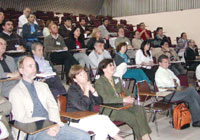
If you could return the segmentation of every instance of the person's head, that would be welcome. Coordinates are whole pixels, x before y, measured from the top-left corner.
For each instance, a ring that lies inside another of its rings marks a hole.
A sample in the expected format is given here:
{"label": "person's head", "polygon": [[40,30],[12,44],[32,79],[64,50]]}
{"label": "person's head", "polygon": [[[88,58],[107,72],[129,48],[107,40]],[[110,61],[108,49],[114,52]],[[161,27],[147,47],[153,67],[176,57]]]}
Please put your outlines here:
{"label": "person's head", "polygon": [[78,84],[84,84],[88,82],[88,76],[85,70],[83,69],[85,68],[80,65],[73,65],[70,70],[69,73],[69,78],[71,82],[76,82]]}
{"label": "person's head", "polygon": [[36,43],[36,42],[32,44],[32,51],[33,55],[38,57],[41,58],[43,57],[43,48],[42,44],[38,43]]}
{"label": "person's head", "polygon": [[162,56],[159,56],[158,60],[159,66],[160,66],[165,69],[168,69],[169,65],[169,60],[168,56],[164,55],[160,55]]}
{"label": "person's head", "polygon": [[98,74],[103,75],[108,75],[112,76],[114,74],[115,70],[114,64],[112,59],[105,59],[101,61],[98,66]]}
{"label": "person's head", "polygon": [[27,18],[29,23],[34,24],[35,19],[35,15],[31,13],[27,16]]}
{"label": "person's head", "polygon": [[103,22],[104,26],[108,26],[109,22],[110,21],[106,18],[102,20],[104,21]]}
{"label": "person's head", "polygon": [[51,34],[58,34],[58,27],[55,23],[51,23],[50,25],[49,23],[49,29]]}
{"label": "person's head", "polygon": [[187,40],[187,35],[184,31],[182,34],[181,32],[181,38],[185,40]]}
{"label": "person's head", "polygon": [[99,40],[95,42],[94,47],[96,53],[101,54],[104,50],[104,41],[103,40]]}
{"label": "person's head", "polygon": [[140,27],[143,31],[145,29],[145,25],[143,21],[142,23],[139,24]]}
{"label": "person's head", "polygon": [[23,78],[25,80],[29,82],[32,82],[35,77],[36,73],[36,64],[33,58],[29,56],[25,56],[21,58],[20,59],[18,62],[18,67],[19,71]]}
{"label": "person's head", "polygon": [[27,16],[31,13],[31,9],[27,7],[26,7],[23,12],[26,17],[29,17]]}
{"label": "person's head", "polygon": [[1,56],[5,53],[7,44],[5,40],[2,38],[0,38],[0,56]]}
{"label": "person's head", "polygon": [[141,45],[141,48],[140,48],[145,56],[146,56],[145,51],[150,57],[151,53],[150,55],[150,50],[151,44],[149,40],[145,40],[147,41],[143,41]]}
{"label": "person's head", "polygon": [[5,17],[3,11],[0,11],[0,22],[2,22],[3,21]]}
{"label": "person's head", "polygon": [[12,33],[13,29],[13,22],[10,20],[7,19],[3,21],[5,22],[2,23],[3,30],[8,33]]}
{"label": "person's head", "polygon": [[125,35],[124,28],[123,27],[119,27],[118,30],[118,36],[120,37],[124,37]]}
{"label": "person's head", "polygon": [[156,31],[159,36],[163,36],[163,28],[161,27],[157,27]]}
{"label": "person's head", "polygon": [[195,41],[191,39],[188,41],[188,46],[192,48],[196,47],[195,46]]}
{"label": "person's head", "polygon": [[169,44],[167,40],[162,40],[161,43],[161,47],[166,50],[167,49],[169,48]]}
{"label": "person's head", "polygon": [[75,38],[79,38],[81,33],[80,30],[80,28],[76,26],[77,27],[75,27],[71,30],[70,35],[74,37]]}
{"label": "person's head", "polygon": [[71,28],[72,26],[72,19],[69,17],[65,17],[64,20],[64,24],[66,27]]}
{"label": "person's head", "polygon": [[53,23],[55,23],[51,20],[47,20],[46,23],[46,27],[49,28],[49,25]]}
{"label": "person's head", "polygon": [[85,26],[86,24],[86,20],[84,18],[80,18],[79,22],[81,26]]}
{"label": "person's head", "polygon": [[91,34],[91,37],[94,38],[100,38],[101,36],[101,30],[97,28],[94,28]]}
{"label": "person's head", "polygon": [[127,48],[127,44],[125,42],[121,42],[123,43],[118,44],[116,48],[117,53],[118,52],[121,52],[123,54],[126,52]]}
{"label": "person's head", "polygon": [[139,31],[136,30],[134,33],[134,38],[139,39],[140,39],[140,35]]}

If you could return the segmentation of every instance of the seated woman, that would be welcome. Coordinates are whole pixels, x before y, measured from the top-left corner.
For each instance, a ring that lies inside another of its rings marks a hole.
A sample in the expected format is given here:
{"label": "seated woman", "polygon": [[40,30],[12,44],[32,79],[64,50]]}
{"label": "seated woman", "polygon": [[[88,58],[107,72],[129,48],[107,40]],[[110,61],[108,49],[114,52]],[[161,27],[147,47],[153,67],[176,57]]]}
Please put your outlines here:
{"label": "seated woman", "polygon": [[[126,54],[127,49],[127,45],[124,41],[123,43],[120,43],[117,47],[116,49],[117,53],[114,58],[114,59],[116,66],[117,66],[124,62],[129,65],[133,65],[133,61],[132,63]],[[136,82],[140,81],[145,80],[150,84],[151,83],[149,79],[143,71],[144,70],[138,69],[127,69],[126,73],[123,76],[123,78],[133,78],[137,81]]]}
{"label": "seated woman", "polygon": [[[87,47],[85,46],[83,38],[81,36],[80,28],[78,27],[74,27],[70,33],[70,35],[69,39],[67,39],[65,43],[69,50],[76,49],[82,49]],[[74,56],[74,57],[80,64],[81,65],[84,67],[86,64],[87,68],[89,68],[92,62],[91,62],[89,58],[86,54],[86,50],[81,50],[76,52],[75,52],[73,56]]]}
{"label": "seated woman", "polygon": [[188,65],[190,69],[196,70],[196,68],[199,64],[199,61],[195,61],[197,62],[193,61],[200,58],[199,56],[198,49],[197,45],[196,45],[194,40],[189,40],[188,42],[188,46],[185,51],[184,55],[187,67]]}
{"label": "seated woman", "polygon": [[136,55],[136,59],[135,57],[136,64],[141,65],[142,69],[151,81],[154,82],[155,80],[155,74],[156,70],[154,69],[152,69],[153,64],[154,66],[152,55],[150,48],[150,41],[144,41],[141,45],[141,46],[140,50],[137,50]]}
{"label": "seated woman", "polygon": [[[112,59],[105,59],[100,62],[98,69],[98,71],[101,76],[95,83],[95,88],[96,90],[103,99],[103,103],[130,103],[130,104],[134,103],[134,99],[129,95],[131,95],[129,91],[123,88],[121,79],[113,76],[115,69]],[[133,106],[127,109],[118,110],[114,110],[111,115],[111,119],[113,120],[126,122],[129,126],[133,128],[137,139],[140,140],[150,140],[149,134],[151,133],[151,130],[148,124],[145,109],[141,106],[133,105]],[[111,110],[106,108],[104,112],[106,116],[107,115],[109,114]],[[123,92],[125,92],[125,94],[126,94],[124,98],[119,95]]]}
{"label": "seated woman", "polygon": [[[91,37],[87,44],[88,50],[94,50],[94,45],[96,41],[103,40],[101,37],[101,30],[97,28],[94,28],[91,34]],[[103,48],[108,49],[109,47],[109,41],[110,40],[106,39],[105,47]]]}
{"label": "seated woman", "polygon": [[[97,91],[93,88],[92,84],[88,81],[88,77],[86,72],[82,66],[78,65],[75,65],[71,67],[69,74],[69,78],[71,79],[72,83],[69,89],[68,93],[67,112],[86,111],[94,111],[94,105],[99,104],[101,104],[102,100],[102,98],[98,95]],[[107,116],[103,115],[94,115],[92,116],[81,119],[79,122],[74,123],[70,123],[70,125],[81,129],[87,131],[92,131],[96,134],[95,136],[95,140],[106,140],[106,139],[108,135],[112,137],[116,140],[125,140],[118,135],[119,129],[119,128],[114,125]]]}

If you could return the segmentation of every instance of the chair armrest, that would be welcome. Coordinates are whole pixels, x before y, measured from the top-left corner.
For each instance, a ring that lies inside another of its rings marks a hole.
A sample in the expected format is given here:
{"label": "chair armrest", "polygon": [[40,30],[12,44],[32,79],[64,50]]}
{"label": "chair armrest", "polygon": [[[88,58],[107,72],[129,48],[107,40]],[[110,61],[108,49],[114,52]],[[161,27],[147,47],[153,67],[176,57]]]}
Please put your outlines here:
{"label": "chair armrest", "polygon": [[60,116],[63,117],[64,117],[75,120],[79,120],[90,116],[98,114],[98,112],[84,111],[78,111],[76,112],[60,112]]}

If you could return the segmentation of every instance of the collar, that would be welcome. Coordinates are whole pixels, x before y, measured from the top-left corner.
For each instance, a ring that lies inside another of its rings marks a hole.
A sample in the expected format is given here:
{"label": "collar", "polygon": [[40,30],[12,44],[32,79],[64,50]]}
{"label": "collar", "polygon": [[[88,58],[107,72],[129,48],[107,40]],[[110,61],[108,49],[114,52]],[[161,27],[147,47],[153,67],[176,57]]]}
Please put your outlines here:
{"label": "collar", "polygon": [[40,60],[44,60],[44,57],[40,58],[37,56],[33,55],[33,56],[36,61],[38,60],[42,61]]}
{"label": "collar", "polygon": [[71,31],[72,29],[67,27],[65,24],[64,25],[66,29]]}
{"label": "collar", "polygon": [[3,31],[3,33],[9,36],[13,35],[11,34],[13,33],[10,33]]}
{"label": "collar", "polygon": [[51,36],[53,39],[58,39],[59,35],[60,34],[53,35],[52,33]]}
{"label": "collar", "polygon": [[26,81],[23,79],[22,78],[22,82],[23,82],[25,86],[30,87],[34,86],[34,82],[30,83]]}

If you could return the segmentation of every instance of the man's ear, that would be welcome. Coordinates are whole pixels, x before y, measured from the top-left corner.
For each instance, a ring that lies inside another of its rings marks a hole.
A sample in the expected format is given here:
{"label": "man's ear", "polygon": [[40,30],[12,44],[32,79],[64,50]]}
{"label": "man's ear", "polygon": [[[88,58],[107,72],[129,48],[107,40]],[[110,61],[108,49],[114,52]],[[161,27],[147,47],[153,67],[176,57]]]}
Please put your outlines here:
{"label": "man's ear", "polygon": [[20,74],[23,74],[23,70],[24,69],[20,68],[18,69]]}

